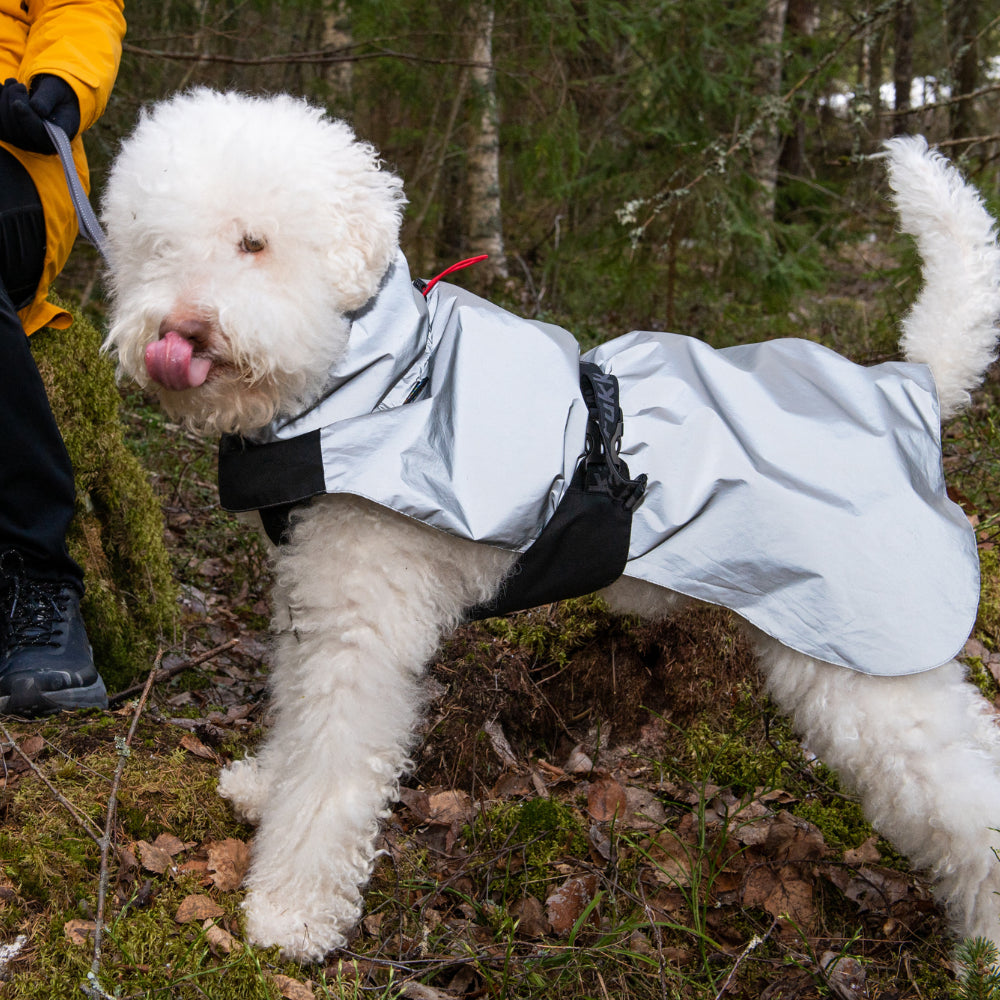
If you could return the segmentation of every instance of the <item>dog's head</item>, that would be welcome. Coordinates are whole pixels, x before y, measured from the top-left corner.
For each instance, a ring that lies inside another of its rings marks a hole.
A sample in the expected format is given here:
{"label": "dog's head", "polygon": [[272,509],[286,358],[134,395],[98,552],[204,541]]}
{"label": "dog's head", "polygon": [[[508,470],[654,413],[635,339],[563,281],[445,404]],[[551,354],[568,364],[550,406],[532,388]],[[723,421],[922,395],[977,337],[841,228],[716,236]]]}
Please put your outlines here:
{"label": "dog's head", "polygon": [[117,352],[121,370],[143,385],[154,385],[170,415],[203,432],[251,432],[278,416],[296,413],[320,390],[326,373],[345,351],[350,324],[345,315],[363,306],[375,293],[396,252],[404,198],[400,179],[382,168],[374,148],[357,140],[347,124],[326,117],[323,111],[290,96],[263,98],[197,89],[151,107],[124,144],[112,168],[102,205],[109,245],[112,316],[106,347]]}

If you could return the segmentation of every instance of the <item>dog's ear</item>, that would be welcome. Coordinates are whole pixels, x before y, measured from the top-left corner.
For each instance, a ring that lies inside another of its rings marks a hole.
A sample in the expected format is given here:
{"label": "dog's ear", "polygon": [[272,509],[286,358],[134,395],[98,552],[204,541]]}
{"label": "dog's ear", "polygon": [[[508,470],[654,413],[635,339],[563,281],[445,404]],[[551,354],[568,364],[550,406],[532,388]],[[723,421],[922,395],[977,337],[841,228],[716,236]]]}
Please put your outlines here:
{"label": "dog's ear", "polygon": [[345,144],[332,164],[328,190],[329,198],[325,206],[334,236],[327,249],[329,268],[338,291],[341,308],[346,312],[358,310],[375,295],[398,249],[400,228],[406,200],[401,179],[383,166],[376,149],[369,144],[356,140],[348,125],[333,121],[332,126],[341,130]]}

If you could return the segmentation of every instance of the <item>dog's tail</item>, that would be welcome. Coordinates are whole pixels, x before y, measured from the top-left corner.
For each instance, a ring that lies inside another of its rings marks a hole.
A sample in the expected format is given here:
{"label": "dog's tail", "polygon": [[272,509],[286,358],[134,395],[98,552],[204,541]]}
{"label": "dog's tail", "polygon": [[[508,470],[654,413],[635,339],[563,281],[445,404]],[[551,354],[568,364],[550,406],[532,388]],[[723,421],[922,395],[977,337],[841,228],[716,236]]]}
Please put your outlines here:
{"label": "dog's tail", "polygon": [[917,135],[891,139],[886,142],[889,176],[903,230],[914,237],[923,263],[924,286],[902,325],[901,345],[908,360],[929,365],[937,386],[943,419],[968,405],[971,390],[980,384],[990,363],[995,359],[1000,313],[1000,249],[997,244],[996,225],[979,195],[941,154],[928,148],[926,141]]}

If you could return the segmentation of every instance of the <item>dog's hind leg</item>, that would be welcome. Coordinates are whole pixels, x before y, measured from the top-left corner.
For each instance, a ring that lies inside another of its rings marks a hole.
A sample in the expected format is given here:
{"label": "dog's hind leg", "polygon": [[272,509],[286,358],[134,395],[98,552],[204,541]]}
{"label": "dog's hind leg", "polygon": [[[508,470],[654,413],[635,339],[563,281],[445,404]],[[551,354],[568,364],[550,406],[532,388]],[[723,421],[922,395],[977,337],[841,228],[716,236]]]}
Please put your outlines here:
{"label": "dog's hind leg", "polygon": [[510,560],[509,554],[459,541],[354,498],[332,497],[315,503],[294,525],[292,540],[276,556],[277,595],[288,602],[288,614],[275,613],[280,632],[272,675],[275,722],[256,763],[250,796],[260,817],[245,901],[248,938],[262,946],[279,945],[288,957],[313,961],[345,943],[345,936],[360,916],[362,892],[374,862],[380,818],[386,815],[407,759],[412,732],[421,707],[421,673],[445,630],[457,621],[465,607],[491,597]]}
{"label": "dog's hind leg", "polygon": [[669,618],[691,604],[693,599],[678,593],[637,578],[623,576],[608,587],[600,591],[600,595],[613,611],[623,614],[634,614],[647,619],[657,621]]}
{"label": "dog's hind leg", "polygon": [[769,693],[780,709],[790,715],[809,749],[838,773],[845,785],[860,795],[867,818],[893,845],[934,879],[936,896],[945,908],[955,933],[961,937],[983,936],[1000,945],[1000,832],[1000,729],[989,705],[964,678],[961,665],[953,661],[932,671],[900,677],[876,677],[817,662],[758,635],[757,642]]}

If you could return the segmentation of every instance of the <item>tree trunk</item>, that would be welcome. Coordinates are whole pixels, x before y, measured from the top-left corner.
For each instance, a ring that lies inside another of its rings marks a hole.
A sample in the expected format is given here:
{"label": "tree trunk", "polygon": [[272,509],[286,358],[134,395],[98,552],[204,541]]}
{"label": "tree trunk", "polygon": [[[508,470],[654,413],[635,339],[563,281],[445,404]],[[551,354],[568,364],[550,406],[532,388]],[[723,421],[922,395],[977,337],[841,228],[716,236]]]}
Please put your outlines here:
{"label": "tree trunk", "polygon": [[473,5],[470,81],[473,101],[472,131],[469,144],[467,166],[466,232],[470,252],[490,254],[490,259],[476,269],[483,278],[490,280],[508,275],[503,239],[499,166],[500,150],[497,99],[492,49],[494,5],[488,0]]}
{"label": "tree trunk", "polygon": [[780,96],[783,60],[781,52],[787,15],[789,0],[767,0],[757,38],[757,46],[760,54],[755,67],[753,87],[761,112],[757,128],[751,139],[755,178],[757,185],[755,200],[757,213],[766,219],[773,219],[781,144],[781,136],[777,116],[769,108]]}
{"label": "tree trunk", "polygon": [[885,28],[880,25],[873,29],[870,35],[866,84],[871,104],[871,139],[875,146],[879,145],[884,136],[883,109],[881,89],[883,66],[883,49],[885,38]]}
{"label": "tree trunk", "polygon": [[[806,173],[806,123],[805,118],[809,103],[814,99],[801,91],[793,99],[790,109],[791,125],[783,142],[779,164],[779,172],[792,177],[800,177]],[[814,44],[813,40],[819,24],[815,0],[789,0],[786,18],[786,38],[789,45],[803,61],[808,61],[808,55]]]}
{"label": "tree trunk", "polygon": [[[322,42],[324,50],[334,52],[340,50],[347,51],[353,41],[347,0],[325,0],[322,13],[323,21]],[[353,88],[353,63],[349,61],[325,63],[323,77],[329,93],[338,105],[347,106],[351,104]]]}
{"label": "tree trunk", "polygon": [[[969,95],[977,88],[979,79],[978,39],[977,34],[979,15],[979,0],[952,0],[948,13],[951,65],[955,90],[958,95]],[[956,139],[976,135],[974,101],[968,97],[950,106],[950,138]]]}
{"label": "tree trunk", "polygon": [[915,13],[913,0],[903,0],[897,9],[895,24],[894,66],[893,70],[894,100],[895,113],[892,130],[894,134],[908,134],[911,130],[911,94],[913,82],[913,52],[915,28]]}

